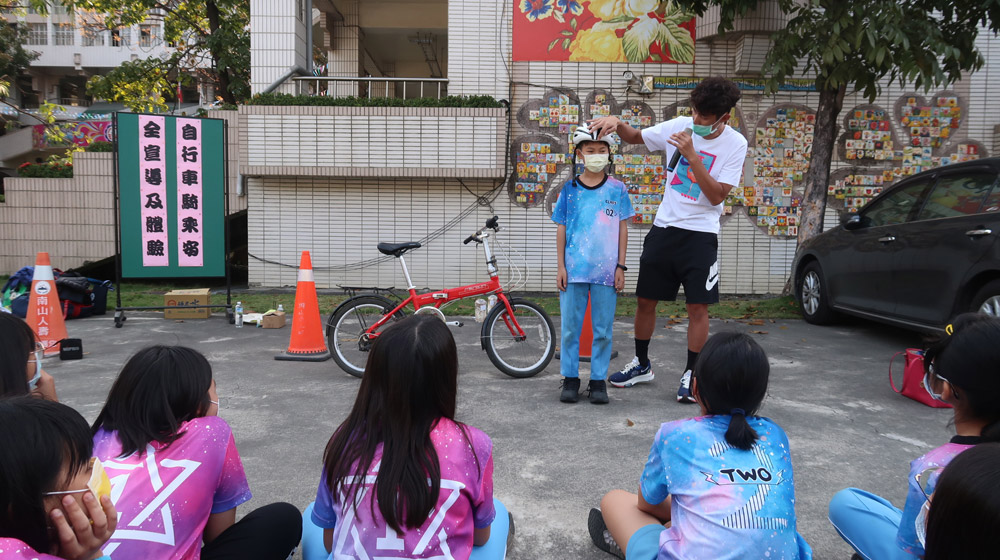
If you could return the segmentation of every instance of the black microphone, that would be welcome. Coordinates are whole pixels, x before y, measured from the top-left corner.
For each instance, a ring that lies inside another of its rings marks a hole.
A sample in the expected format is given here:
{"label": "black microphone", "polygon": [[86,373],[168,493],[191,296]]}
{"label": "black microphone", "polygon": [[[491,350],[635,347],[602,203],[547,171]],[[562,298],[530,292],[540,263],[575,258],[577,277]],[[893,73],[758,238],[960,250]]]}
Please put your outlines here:
{"label": "black microphone", "polygon": [[[675,151],[667,167],[667,172],[673,172],[679,161],[681,155],[679,149],[675,149]],[[690,136],[693,134],[692,128],[685,128],[684,133]]]}

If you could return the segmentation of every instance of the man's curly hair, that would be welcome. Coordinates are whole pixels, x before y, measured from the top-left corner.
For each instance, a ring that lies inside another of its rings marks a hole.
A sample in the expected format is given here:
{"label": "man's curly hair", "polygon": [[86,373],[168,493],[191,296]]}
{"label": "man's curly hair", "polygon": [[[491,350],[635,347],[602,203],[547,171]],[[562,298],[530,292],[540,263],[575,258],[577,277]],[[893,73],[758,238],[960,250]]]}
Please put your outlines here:
{"label": "man's curly hair", "polygon": [[691,94],[690,99],[691,104],[698,113],[704,115],[713,115],[717,117],[721,117],[729,112],[741,98],[741,94],[735,83],[722,77],[711,77],[703,80],[695,87]]}

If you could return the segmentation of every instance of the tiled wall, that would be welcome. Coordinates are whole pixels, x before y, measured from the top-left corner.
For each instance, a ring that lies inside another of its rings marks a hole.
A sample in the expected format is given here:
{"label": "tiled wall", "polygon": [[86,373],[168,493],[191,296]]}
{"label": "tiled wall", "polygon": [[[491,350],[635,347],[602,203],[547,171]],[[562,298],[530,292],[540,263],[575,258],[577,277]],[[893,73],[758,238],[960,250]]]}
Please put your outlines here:
{"label": "tiled wall", "polygon": [[[113,153],[80,152],[74,156],[74,177],[66,179],[8,178],[4,180],[5,202],[0,204],[0,273],[11,274],[22,266],[33,264],[36,252],[48,251],[55,267],[66,269],[80,266],[89,261],[95,261],[114,256],[113,173]],[[235,111],[215,111],[210,115],[228,121],[230,142],[227,154],[229,161],[230,211],[235,213],[247,209],[247,197],[237,194],[238,170],[237,159],[239,151]]]}
{"label": "tiled wall", "polygon": [[[299,116],[296,124],[288,124],[288,134],[268,136],[264,128],[281,121],[284,108],[263,109],[253,121],[247,120],[247,133],[265,142],[249,141],[250,183],[250,282],[265,286],[294,285],[299,251],[311,248],[319,286],[403,286],[395,260],[380,256],[373,246],[379,241],[407,241],[433,237],[424,249],[414,252],[408,261],[417,286],[434,288],[477,281],[484,276],[481,254],[471,247],[461,247],[461,240],[495,212],[507,227],[503,237],[519,252],[529,273],[525,289],[553,291],[555,272],[555,229],[543,205],[527,208],[512,203],[509,192],[492,192],[503,174],[452,174],[452,169],[429,169],[434,178],[406,178],[407,171],[387,168],[383,179],[365,179],[357,169],[332,168],[341,158],[337,135],[375,129],[375,142],[362,149],[355,144],[346,161],[362,158],[368,166],[391,165],[391,155],[405,162],[410,149],[416,149],[421,163],[429,152],[450,157],[424,125],[422,134],[395,152],[383,149],[382,121],[354,121],[350,127],[326,120],[321,134],[317,117]],[[449,93],[467,95],[486,94],[512,101],[513,110],[554,90],[570,90],[582,99],[595,89],[604,89],[620,102],[646,102],[661,120],[670,106],[686,100],[690,90],[658,90],[647,96],[624,92],[623,72],[678,77],[734,76],[735,69],[752,73],[761,63],[767,40],[760,34],[730,39],[715,37],[697,42],[694,64],[650,64],[550,62],[513,62],[510,57],[511,11],[518,3],[487,0],[449,1]],[[724,218],[720,236],[721,288],[724,293],[778,293],[785,287],[795,250],[795,240],[766,234],[740,207],[733,216]],[[995,150],[1000,147],[1000,114],[992,110],[1000,101],[1000,95],[994,87],[1000,67],[1000,40],[979,39],[987,63],[982,71],[948,88],[968,103],[965,121],[953,143],[970,137]],[[769,96],[746,90],[739,105],[746,134],[753,138],[759,121],[777,105],[791,103],[817,107],[818,93],[785,91]],[[748,32],[773,30],[783,19],[767,5],[741,25]],[[876,103],[890,112],[899,96],[916,94],[908,87],[886,83]],[[630,225],[629,265],[636,265],[645,228]],[[841,120],[856,106],[869,103],[856,92],[846,96]],[[472,150],[476,161],[494,159],[497,154],[477,144]],[[701,35],[713,35],[712,13],[697,22]],[[828,228],[838,222],[838,213],[830,207],[825,216]],[[512,141],[528,132],[514,120]],[[835,157],[834,170],[851,168],[851,163]],[[284,172],[267,173],[266,165],[281,165]],[[628,289],[634,289],[635,275],[628,274]],[[465,177],[466,188],[448,176]],[[747,174],[746,185],[753,185],[753,173]],[[434,147],[427,151],[420,147],[425,141]],[[937,92],[919,93],[929,99]]]}
{"label": "tiled wall", "polygon": [[[251,89],[254,94],[265,89],[296,65],[307,70],[306,25],[311,23],[312,14],[304,14],[304,0],[251,0],[250,28],[251,32]],[[294,88],[291,82],[287,82],[275,91],[294,94]]]}
{"label": "tiled wall", "polygon": [[279,107],[247,106],[240,109],[241,130],[247,147],[242,159],[241,171],[246,175],[393,176],[496,177],[502,176],[505,139],[505,111],[501,109],[308,107]]}

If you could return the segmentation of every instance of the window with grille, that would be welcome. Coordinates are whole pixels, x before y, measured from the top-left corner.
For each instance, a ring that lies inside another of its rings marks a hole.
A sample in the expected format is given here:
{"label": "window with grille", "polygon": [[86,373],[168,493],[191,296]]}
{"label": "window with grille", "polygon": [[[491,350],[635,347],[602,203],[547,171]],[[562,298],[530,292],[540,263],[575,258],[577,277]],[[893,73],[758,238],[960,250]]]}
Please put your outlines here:
{"label": "window with grille", "polygon": [[28,24],[27,45],[47,45],[48,43],[47,24],[43,23],[33,23]]}
{"label": "window with grille", "polygon": [[112,30],[111,34],[111,38],[112,46],[126,46],[130,45],[130,36],[128,28],[120,28]]}
{"label": "window with grille", "polygon": [[75,27],[70,24],[58,24],[54,26],[54,45],[74,45]]}

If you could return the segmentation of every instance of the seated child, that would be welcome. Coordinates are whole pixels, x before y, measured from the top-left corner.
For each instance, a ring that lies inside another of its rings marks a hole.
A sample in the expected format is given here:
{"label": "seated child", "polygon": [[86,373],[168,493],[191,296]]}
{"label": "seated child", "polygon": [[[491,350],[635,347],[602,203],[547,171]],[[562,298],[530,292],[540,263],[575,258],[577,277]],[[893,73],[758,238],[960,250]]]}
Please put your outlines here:
{"label": "seated child", "polygon": [[117,515],[109,495],[110,482],[98,463],[92,462],[92,441],[86,421],[78,412],[68,406],[43,399],[22,396],[0,399],[0,495],[0,558],[7,560],[51,560],[57,558],[69,560],[91,560],[104,557],[101,549],[116,529]]}
{"label": "seated child", "polygon": [[494,509],[492,441],[484,432],[455,420],[458,364],[456,344],[447,326],[435,316],[415,315],[393,324],[377,337],[372,347],[354,406],[346,420],[337,428],[326,447],[323,472],[310,520],[322,528],[326,551],[337,557],[447,558],[468,559],[484,544],[500,544],[497,558],[502,557],[507,535],[493,529],[500,514],[505,526],[508,517]]}
{"label": "seated child", "polygon": [[[891,560],[914,560],[925,555],[923,547],[918,541],[915,526],[916,517],[926,502],[926,497],[917,482],[917,476],[931,469],[945,467],[956,455],[979,443],[1000,441],[1000,319],[982,314],[967,313],[957,317],[944,335],[925,350],[924,361],[926,371],[924,386],[932,397],[952,405],[955,434],[948,442],[913,460],[907,477],[908,491],[902,511],[884,498],[857,488],[847,488],[835,494],[829,505],[829,519],[837,531],[862,557]],[[928,483],[932,489],[936,475]]]}
{"label": "seated child", "polygon": [[94,451],[115,483],[112,496],[121,516],[119,527],[104,550],[113,559],[152,558],[161,559],[224,558],[287,559],[301,538],[301,514],[291,504],[277,503],[259,508],[236,522],[236,507],[252,498],[231,428],[218,415],[218,398],[210,364],[200,352],[180,346],[152,346],[139,351],[127,362],[109,392],[108,399],[93,425]]}
{"label": "seated child", "polygon": [[929,508],[925,506],[922,510],[929,513],[917,517],[916,526],[917,534],[925,550],[924,560],[942,560],[953,559],[974,560],[988,560],[996,557],[996,536],[1000,526],[1000,487],[996,484],[1000,475],[1000,443],[984,443],[968,449],[956,456],[943,470],[928,501]]}
{"label": "seated child", "polygon": [[[691,390],[701,408],[701,416],[662,424],[657,434],[640,480],[640,495],[613,489],[601,500],[601,510],[592,510],[588,526],[595,546],[629,560],[706,560],[743,559],[794,560],[811,558],[811,549],[796,531],[794,482],[788,440],[783,430],[770,419],[756,415],[767,392],[769,364],[763,349],[747,334],[723,331],[709,338],[697,360]],[[623,554],[619,544],[626,545]]]}

